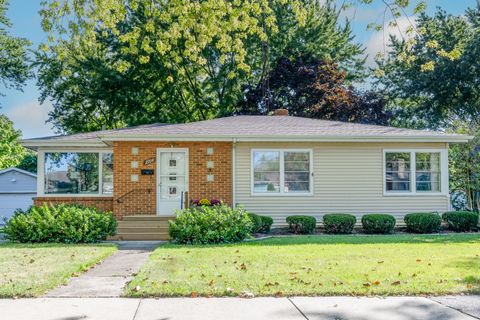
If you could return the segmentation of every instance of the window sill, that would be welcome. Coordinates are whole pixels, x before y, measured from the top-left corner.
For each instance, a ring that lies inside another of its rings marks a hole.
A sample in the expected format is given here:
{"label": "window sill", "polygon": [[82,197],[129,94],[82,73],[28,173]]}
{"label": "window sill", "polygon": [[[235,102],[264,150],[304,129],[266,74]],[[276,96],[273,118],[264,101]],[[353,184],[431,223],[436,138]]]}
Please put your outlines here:
{"label": "window sill", "polygon": [[251,193],[251,196],[254,197],[311,197],[315,195],[312,193]]}
{"label": "window sill", "polygon": [[37,197],[42,198],[113,198],[113,194],[109,195],[97,194],[38,194]]}
{"label": "window sill", "polygon": [[395,193],[385,192],[384,191],[383,196],[390,197],[390,196],[395,197],[412,197],[420,196],[418,197],[429,196],[448,196],[448,194],[441,192],[411,192],[399,193],[401,192]]}

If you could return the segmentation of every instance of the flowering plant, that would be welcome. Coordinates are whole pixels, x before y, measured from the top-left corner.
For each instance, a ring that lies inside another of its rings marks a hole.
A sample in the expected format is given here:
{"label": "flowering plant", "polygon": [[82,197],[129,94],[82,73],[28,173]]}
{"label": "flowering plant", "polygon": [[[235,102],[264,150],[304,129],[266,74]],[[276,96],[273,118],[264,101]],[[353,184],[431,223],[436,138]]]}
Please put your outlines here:
{"label": "flowering plant", "polygon": [[210,200],[209,200],[205,198],[199,200],[197,205],[202,206],[210,206],[211,204]]}
{"label": "flowering plant", "polygon": [[194,199],[192,200],[192,204],[195,206],[212,206],[221,205],[222,203],[222,201],[218,199],[212,199],[210,200],[206,198],[197,198],[199,199]]}

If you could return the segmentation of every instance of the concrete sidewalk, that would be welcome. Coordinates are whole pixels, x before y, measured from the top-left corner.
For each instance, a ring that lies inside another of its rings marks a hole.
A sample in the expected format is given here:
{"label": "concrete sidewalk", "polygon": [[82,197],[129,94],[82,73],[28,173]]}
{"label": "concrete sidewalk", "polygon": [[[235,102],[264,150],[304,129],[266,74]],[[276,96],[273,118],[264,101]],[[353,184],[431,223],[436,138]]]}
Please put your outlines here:
{"label": "concrete sidewalk", "polygon": [[[295,297],[293,298],[257,298],[251,299],[229,298],[194,298],[134,299],[110,298],[93,298],[89,299],[67,298],[50,298],[9,300],[0,300],[0,319],[5,320],[68,320],[87,319],[110,320],[218,320],[254,320],[258,319],[301,320],[309,319],[314,320],[423,320],[466,320],[479,319],[480,313],[467,314],[473,310],[457,310],[445,304],[450,298],[445,296],[442,303],[426,298],[414,297],[367,298],[339,297]],[[467,304],[480,305],[480,296],[470,297]]]}
{"label": "concrete sidewalk", "polygon": [[67,285],[56,288],[46,294],[45,297],[58,298],[74,297],[79,298],[99,298],[120,297],[125,286],[140,269],[147,260],[152,251],[163,242],[155,241],[140,241],[124,242],[115,242],[118,246],[119,250],[101,263],[88,271],[77,278],[71,278]]}

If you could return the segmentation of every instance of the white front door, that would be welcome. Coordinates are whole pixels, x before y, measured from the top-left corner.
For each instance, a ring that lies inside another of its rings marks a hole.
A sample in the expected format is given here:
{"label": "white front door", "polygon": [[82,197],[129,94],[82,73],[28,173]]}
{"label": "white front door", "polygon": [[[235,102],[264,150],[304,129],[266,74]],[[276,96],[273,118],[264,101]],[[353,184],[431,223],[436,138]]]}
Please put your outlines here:
{"label": "white front door", "polygon": [[159,148],[157,151],[157,215],[172,215],[176,209],[183,209],[184,197],[184,192],[188,191],[188,149],[180,148]]}

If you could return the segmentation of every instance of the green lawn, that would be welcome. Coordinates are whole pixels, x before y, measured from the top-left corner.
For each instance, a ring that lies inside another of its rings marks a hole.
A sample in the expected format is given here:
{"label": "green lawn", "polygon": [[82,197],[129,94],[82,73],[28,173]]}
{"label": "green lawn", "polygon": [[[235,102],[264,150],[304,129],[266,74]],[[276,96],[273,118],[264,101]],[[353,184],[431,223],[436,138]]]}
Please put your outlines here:
{"label": "green lawn", "polygon": [[180,246],[171,244],[160,247],[152,255],[141,271],[128,286],[125,295],[130,296],[235,296],[245,290],[252,292],[257,296],[328,295],[406,295],[480,292],[480,234],[449,235],[331,236],[311,236],[275,238],[232,245],[204,246]]}
{"label": "green lawn", "polygon": [[0,245],[0,297],[28,297],[39,296],[47,291],[67,282],[69,278],[86,270],[91,266],[101,261],[116,251],[116,246],[112,245],[74,245],[52,244],[16,244],[6,243]]}

